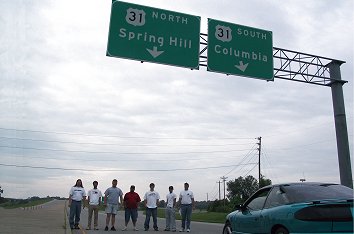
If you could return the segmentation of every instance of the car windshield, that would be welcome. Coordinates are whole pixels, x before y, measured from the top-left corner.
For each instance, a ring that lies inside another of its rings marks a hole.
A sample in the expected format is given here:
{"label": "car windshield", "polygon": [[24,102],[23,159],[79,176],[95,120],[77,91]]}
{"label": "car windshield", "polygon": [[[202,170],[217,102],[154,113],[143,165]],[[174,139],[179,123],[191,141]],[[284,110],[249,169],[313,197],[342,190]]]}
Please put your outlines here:
{"label": "car windshield", "polygon": [[298,184],[294,185],[287,185],[281,186],[281,189],[285,191],[290,203],[295,203],[312,201],[332,199],[353,199],[353,190],[349,188],[342,185],[332,184]]}

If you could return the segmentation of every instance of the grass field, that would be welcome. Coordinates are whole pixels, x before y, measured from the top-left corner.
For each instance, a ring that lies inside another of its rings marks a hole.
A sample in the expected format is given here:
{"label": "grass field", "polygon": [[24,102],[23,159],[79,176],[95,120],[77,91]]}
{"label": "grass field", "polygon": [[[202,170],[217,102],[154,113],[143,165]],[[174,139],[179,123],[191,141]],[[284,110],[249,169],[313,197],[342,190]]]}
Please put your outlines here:
{"label": "grass field", "polygon": [[6,209],[12,209],[22,207],[34,207],[48,202],[54,199],[50,198],[43,198],[45,199],[32,200],[34,201],[26,200],[21,200],[9,201],[2,204],[0,204],[0,206],[5,208]]}

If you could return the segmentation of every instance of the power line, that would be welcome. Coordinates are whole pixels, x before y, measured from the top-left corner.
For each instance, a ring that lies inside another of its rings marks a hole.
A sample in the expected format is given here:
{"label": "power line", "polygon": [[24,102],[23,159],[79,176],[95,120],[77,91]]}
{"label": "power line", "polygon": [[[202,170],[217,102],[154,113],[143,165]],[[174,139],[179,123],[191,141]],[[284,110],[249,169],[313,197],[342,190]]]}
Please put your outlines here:
{"label": "power line", "polygon": [[[201,156],[190,158],[192,157],[182,157],[174,158],[176,157],[170,158],[165,158],[161,159],[161,158],[156,159],[146,158],[148,159],[137,158],[133,159],[131,155],[129,159],[125,158],[118,157],[114,157],[114,159],[104,158],[102,156],[97,159],[96,154],[94,159],[90,159],[86,155],[84,159],[81,157],[64,157],[62,156],[53,158],[53,156],[39,156],[27,155],[11,154],[7,154],[9,155],[4,155],[1,157],[15,157],[15,158],[19,157],[23,158],[24,157],[27,159],[37,159],[35,158],[42,159],[50,160],[71,161],[81,161],[100,162],[104,161],[109,162],[121,162],[123,161],[128,162],[132,162],[153,161],[161,162],[165,161],[170,162],[176,161],[177,162],[183,160],[193,161],[210,160],[214,160],[215,156],[206,157],[208,156],[200,157]],[[229,158],[232,156],[218,156],[219,160],[221,158]],[[231,157],[234,158],[234,156]]]}
{"label": "power line", "polygon": [[[270,150],[279,150],[284,151],[294,149],[303,149],[301,148],[314,145],[319,144],[321,144],[327,142],[333,142],[333,140],[321,140],[323,141],[319,141],[311,143],[306,144],[298,145],[291,147],[284,148],[272,149]],[[333,144],[335,144],[334,142]]]}
{"label": "power line", "polygon": [[230,152],[245,151],[249,149],[233,150],[227,150],[209,151],[205,151],[185,152],[124,152],[104,151],[93,151],[73,150],[56,149],[44,148],[27,147],[17,146],[10,146],[0,145],[0,149],[1,148],[20,149],[44,151],[64,152],[77,153],[101,154],[114,154],[135,155],[152,155],[150,154],[159,155],[164,155],[168,154],[169,155],[190,154],[200,154],[221,153],[228,153]]}
{"label": "power line", "polygon": [[186,171],[201,170],[214,169],[225,168],[235,166],[233,165],[229,165],[217,166],[207,167],[187,168],[164,169],[93,169],[73,168],[54,167],[34,166],[25,165],[11,164],[6,164],[0,163],[0,166],[9,167],[23,168],[40,169],[53,170],[74,171],[80,171],[97,172],[95,171],[102,172],[114,172],[118,171],[123,172],[155,172],[176,171]]}
{"label": "power line", "polygon": [[244,177],[248,177],[246,176],[250,174],[249,173],[255,169],[258,165],[257,162],[244,176]]}
{"label": "power line", "polygon": [[[251,153],[255,151],[256,150],[255,146],[257,145],[255,143],[254,145],[250,150],[243,158],[240,162],[242,163],[247,157],[251,155]],[[238,166],[237,166],[224,175],[225,176],[229,174],[235,170]]]}
{"label": "power line", "polygon": [[183,146],[188,147],[192,146],[211,147],[209,146],[216,147],[228,146],[243,145],[250,145],[254,143],[241,143],[235,144],[237,143],[221,144],[127,144],[107,143],[82,142],[65,141],[53,140],[36,139],[28,138],[8,137],[6,137],[0,136],[0,139],[14,140],[27,141],[41,142],[56,143],[70,144],[87,145],[109,146],[122,146],[131,147],[136,146],[147,147],[162,146],[160,147],[169,146],[167,147],[174,146],[182,147]]}
{"label": "power line", "polygon": [[202,137],[204,138],[198,137],[154,137],[148,136],[150,137],[140,136],[130,136],[110,135],[106,135],[90,134],[78,133],[60,132],[46,131],[38,130],[18,129],[8,128],[4,128],[0,127],[0,130],[15,131],[28,132],[39,133],[52,134],[63,135],[84,136],[92,136],[99,137],[112,138],[133,139],[158,139],[179,140],[193,139],[192,140],[208,139],[235,140],[235,139],[242,140],[249,140],[254,138],[244,137],[225,137],[221,138],[221,137],[216,138],[212,137]]}
{"label": "power line", "polygon": [[[257,167],[258,163],[258,162],[249,163],[254,160],[258,157],[258,154],[252,154],[254,155],[249,155],[252,157],[248,157],[248,158],[247,162],[243,163],[241,163],[237,166],[234,168],[240,167],[237,172],[237,173],[241,175],[241,174],[245,173],[243,171],[247,165],[256,165]],[[251,170],[246,173],[247,176],[248,174],[248,173],[254,169],[254,166]]]}

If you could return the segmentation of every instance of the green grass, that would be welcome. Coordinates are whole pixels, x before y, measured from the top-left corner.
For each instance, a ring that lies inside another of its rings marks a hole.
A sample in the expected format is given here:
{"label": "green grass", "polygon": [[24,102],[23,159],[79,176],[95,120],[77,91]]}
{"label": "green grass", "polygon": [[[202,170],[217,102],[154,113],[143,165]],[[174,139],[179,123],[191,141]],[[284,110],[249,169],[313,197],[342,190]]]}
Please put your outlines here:
{"label": "green grass", "polygon": [[28,207],[37,206],[48,202],[54,199],[50,198],[45,198],[43,199],[35,200],[31,201],[27,200],[21,200],[9,201],[2,204],[0,206],[5,208],[6,209],[12,209],[22,207]]}
{"label": "green grass", "polygon": [[[203,222],[214,223],[223,223],[225,222],[225,218],[227,214],[227,213],[210,212],[202,211],[198,211],[193,211],[191,219],[193,221]],[[163,209],[158,209],[158,217],[161,218],[165,218],[165,210]],[[181,217],[179,213],[177,211],[176,214],[176,218],[177,220],[181,220]]]}

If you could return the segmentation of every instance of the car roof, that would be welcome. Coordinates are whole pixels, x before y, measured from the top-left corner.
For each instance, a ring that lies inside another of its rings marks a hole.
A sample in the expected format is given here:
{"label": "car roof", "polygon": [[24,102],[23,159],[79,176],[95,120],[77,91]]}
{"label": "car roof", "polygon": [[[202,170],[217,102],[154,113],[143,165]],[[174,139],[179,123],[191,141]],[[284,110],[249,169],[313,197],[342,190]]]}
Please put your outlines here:
{"label": "car roof", "polygon": [[321,186],[328,185],[340,185],[336,183],[332,183],[316,182],[292,182],[290,183],[284,183],[274,184],[263,187],[262,186],[262,190],[263,188],[267,188],[281,186],[292,186],[309,185]]}

